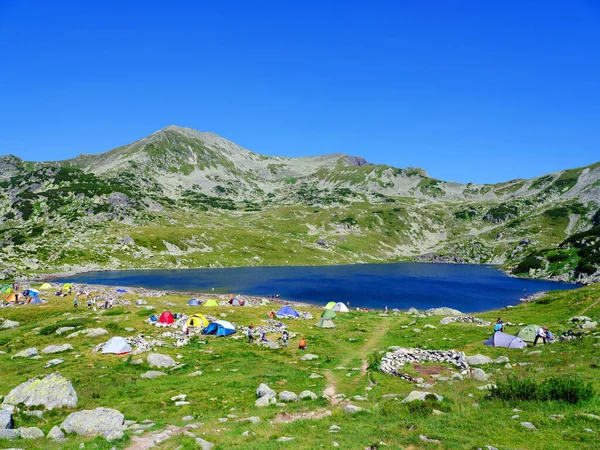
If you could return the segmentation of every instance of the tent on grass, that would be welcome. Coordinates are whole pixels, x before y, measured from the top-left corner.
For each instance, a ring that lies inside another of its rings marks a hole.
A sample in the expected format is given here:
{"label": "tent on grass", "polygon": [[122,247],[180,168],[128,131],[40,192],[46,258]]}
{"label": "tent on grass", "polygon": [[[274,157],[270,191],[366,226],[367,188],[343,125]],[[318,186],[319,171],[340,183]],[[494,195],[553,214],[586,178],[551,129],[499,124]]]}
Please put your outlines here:
{"label": "tent on grass", "polygon": [[533,343],[535,339],[535,335],[537,330],[542,327],[539,325],[532,324],[524,327],[515,335],[520,338],[524,341]]}
{"label": "tent on grass", "polygon": [[327,309],[332,309],[335,305],[336,303],[332,301],[330,303],[329,301],[325,307]]}
{"label": "tent on grass", "polygon": [[291,307],[289,306],[284,306],[278,311],[277,311],[276,315],[278,318],[286,316],[286,315],[295,317],[299,317],[299,313]]}
{"label": "tent on grass", "polygon": [[219,306],[216,300],[214,299],[210,299],[206,301],[203,306],[213,307],[217,307]]}
{"label": "tent on grass", "polygon": [[344,303],[340,302],[338,302],[333,306],[332,310],[338,312],[349,312],[348,308],[347,307]]}
{"label": "tent on grass", "polygon": [[117,289],[116,292],[121,293],[126,293],[126,290],[124,289]]}
{"label": "tent on grass", "polygon": [[115,354],[120,355],[130,353],[132,352],[132,348],[123,337],[115,336],[110,339],[103,347],[102,352],[104,354]]}
{"label": "tent on grass", "polygon": [[6,298],[6,302],[11,303],[15,303],[18,301],[18,297],[16,293],[12,293]]}
{"label": "tent on grass", "polygon": [[35,296],[33,296],[28,300],[28,304],[43,304],[43,302],[39,297]]}
{"label": "tent on grass", "polygon": [[195,298],[191,298],[187,303],[188,306],[201,306],[201,304],[199,300]]}
{"label": "tent on grass", "polygon": [[203,329],[202,334],[207,335],[226,336],[235,333],[235,329],[233,325],[226,321],[219,320],[209,324],[206,328]]}
{"label": "tent on grass", "polygon": [[332,310],[326,310],[322,313],[321,318],[331,319],[333,319],[338,315]]}
{"label": "tent on grass", "polygon": [[9,285],[5,285],[0,288],[0,293],[13,293],[13,290],[11,286]]}
{"label": "tent on grass", "polygon": [[22,295],[26,297],[30,297],[39,296],[40,292],[34,289],[28,289],[24,291]]}
{"label": "tent on grass", "polygon": [[69,283],[65,283],[62,287],[63,291],[68,290],[70,288],[72,288],[72,284]]}
{"label": "tent on grass", "polygon": [[316,326],[320,328],[335,328],[336,326],[332,320],[331,319],[322,317],[317,323]]}
{"label": "tent on grass", "polygon": [[244,302],[240,299],[238,297],[234,297],[231,301],[231,305],[234,306],[243,306],[244,304]]}
{"label": "tent on grass", "polygon": [[175,320],[173,314],[172,316],[171,312],[166,311],[162,313],[159,319],[159,323],[168,324],[173,324]]}
{"label": "tent on grass", "polygon": [[507,334],[500,331],[496,331],[490,338],[484,342],[484,345],[496,347],[513,348],[522,348],[527,347],[527,344],[519,337]]}
{"label": "tent on grass", "polygon": [[43,283],[40,287],[39,289],[42,290],[48,290],[52,289],[52,286],[48,283]]}
{"label": "tent on grass", "polygon": [[202,327],[202,328],[206,327],[209,323],[208,321],[203,315],[199,314],[195,314],[190,317],[186,323],[187,326],[192,327]]}

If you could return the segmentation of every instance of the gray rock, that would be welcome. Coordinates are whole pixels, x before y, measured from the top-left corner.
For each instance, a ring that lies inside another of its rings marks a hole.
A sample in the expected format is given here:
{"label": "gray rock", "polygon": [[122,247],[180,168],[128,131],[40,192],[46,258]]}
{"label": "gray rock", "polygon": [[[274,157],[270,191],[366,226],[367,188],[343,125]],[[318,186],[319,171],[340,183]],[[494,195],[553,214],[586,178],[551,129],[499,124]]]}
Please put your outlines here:
{"label": "gray rock", "polygon": [[405,314],[410,315],[414,315],[419,314],[419,311],[413,307],[410,307],[405,313]]}
{"label": "gray rock", "polygon": [[427,315],[433,315],[454,316],[458,316],[463,315],[463,313],[455,309],[450,308],[446,307],[442,307],[440,308],[433,308],[429,309],[424,313]]}
{"label": "gray rock", "polygon": [[283,436],[279,438],[275,441],[282,442],[286,442],[291,441],[295,439],[294,437],[287,437]]}
{"label": "gray rock", "polygon": [[45,436],[43,431],[40,429],[36,427],[20,427],[19,429],[21,438],[24,439],[35,439],[42,438]]}
{"label": "gray rock", "polygon": [[23,411],[23,414],[28,415],[26,416],[41,418],[43,417],[43,411],[37,410],[33,410],[31,411]]}
{"label": "gray rock", "polygon": [[509,359],[507,356],[500,356],[493,361],[498,364],[509,363],[510,360]]}
{"label": "gray rock", "polygon": [[318,355],[310,354],[305,354],[307,355],[303,355],[300,359],[304,361],[309,361],[314,360],[319,358]]}
{"label": "gray rock", "polygon": [[13,321],[8,319],[4,321],[0,327],[0,329],[10,329],[15,328],[19,326],[19,322]]}
{"label": "gray rock", "polygon": [[47,368],[55,366],[63,363],[65,361],[62,359],[53,359],[51,360],[50,360],[46,363],[45,368]]}
{"label": "gray rock", "polygon": [[153,379],[162,376],[166,375],[166,373],[159,371],[148,371],[141,375],[140,374],[140,378],[147,379]]}
{"label": "gray rock", "polygon": [[278,396],[280,401],[285,402],[291,402],[296,401],[298,400],[298,396],[294,393],[289,391],[281,391]]}
{"label": "gray rock", "polygon": [[533,430],[538,429],[530,422],[522,422],[519,424],[525,428]]}
{"label": "gray rock", "polygon": [[38,354],[38,350],[35,348],[28,348],[17,353],[11,357],[11,359],[18,358],[31,358],[39,356]]}
{"label": "gray rock", "polygon": [[64,407],[73,408],[77,406],[77,395],[70,381],[66,379],[57,373],[53,373],[41,378],[33,378],[11,390],[9,394],[5,397],[3,403],[13,405],[23,404],[28,407],[39,406],[45,406],[48,410]]}
{"label": "gray rock", "polygon": [[47,354],[51,354],[65,351],[69,350],[73,350],[73,346],[70,344],[65,344],[61,345],[52,345],[48,346],[42,350],[42,353]]}
{"label": "gray rock", "polygon": [[364,410],[364,408],[349,404],[344,407],[344,412],[347,414],[354,414],[360,412]]}
{"label": "gray rock", "polygon": [[595,420],[600,420],[600,416],[598,415],[586,413],[581,413],[583,414],[579,414],[580,416],[588,418]]}
{"label": "gray rock", "polygon": [[435,396],[438,401],[442,401],[443,400],[443,396],[430,392],[426,391],[412,391],[407,397],[402,400],[402,403],[406,403],[414,401],[424,401],[427,395],[431,395]]}
{"label": "gray rock", "polygon": [[312,374],[308,377],[311,379],[314,379],[323,378],[323,376],[315,373],[310,373]]}
{"label": "gray rock", "polygon": [[11,440],[16,438],[20,436],[20,431],[17,429],[0,429],[0,439],[7,439]]}
{"label": "gray rock", "polygon": [[261,383],[257,389],[255,394],[259,397],[263,397],[265,395],[269,394],[274,397],[277,393],[273,390],[267,385],[263,383]]}
{"label": "gray rock", "polygon": [[134,239],[129,236],[125,236],[121,241],[121,244],[126,245],[135,245],[135,243]]}
{"label": "gray rock", "polygon": [[473,368],[475,369],[472,369],[472,378],[479,381],[486,381],[489,377],[489,375],[485,373],[482,369],[477,368]]}
{"label": "gray rock", "polygon": [[468,356],[467,355],[466,360],[469,365],[481,365],[488,364],[493,362],[493,360],[485,355],[478,354],[473,356]]}
{"label": "gray rock", "polygon": [[12,429],[14,425],[13,419],[12,416],[12,412],[5,410],[0,410],[0,430],[7,429]]}
{"label": "gray rock", "polygon": [[161,368],[172,367],[176,365],[174,359],[167,355],[156,353],[150,353],[147,357],[147,363],[152,367],[157,367]]}
{"label": "gray rock", "polygon": [[192,376],[193,377],[202,375],[202,371],[196,371],[194,372],[193,372],[189,374],[188,375],[188,376]]}
{"label": "gray rock", "polygon": [[340,428],[341,429],[340,427],[336,425],[332,425],[329,429],[330,434],[331,433],[335,433],[339,432]]}
{"label": "gray rock", "polygon": [[254,423],[252,424],[258,423],[261,421],[260,417],[256,416],[250,416],[252,417],[243,418],[238,420],[237,422],[249,422]]}
{"label": "gray rock", "polygon": [[214,446],[215,444],[212,443],[205,440],[201,438],[196,438],[196,442],[200,447],[203,450],[211,450]]}
{"label": "gray rock", "polygon": [[75,327],[69,326],[65,327],[60,327],[54,332],[59,335],[60,335],[64,333],[75,329]]}
{"label": "gray rock", "polygon": [[302,400],[307,399],[313,400],[317,400],[318,396],[314,393],[312,391],[306,390],[304,391],[303,391],[298,395],[298,399]]}
{"label": "gray rock", "polygon": [[255,406],[261,408],[259,407],[264,407],[278,403],[277,402],[274,394],[267,393],[255,401]]}
{"label": "gray rock", "polygon": [[65,434],[63,432],[58,426],[54,426],[47,435],[46,438],[51,440],[60,441],[64,439],[65,438]]}
{"label": "gray rock", "polygon": [[187,422],[194,420],[194,417],[189,415],[188,416],[184,416],[182,419],[182,421]]}
{"label": "gray rock", "polygon": [[97,408],[93,410],[84,410],[70,414],[62,423],[60,427],[67,433],[74,433],[85,436],[102,436],[109,440],[120,439],[123,435],[122,431],[124,420],[124,415],[115,409],[103,408]]}
{"label": "gray rock", "polygon": [[133,365],[138,365],[143,364],[143,359],[139,358],[137,358],[131,361],[132,366]]}
{"label": "gray rock", "polygon": [[593,329],[597,328],[598,322],[596,321],[592,322],[586,322],[581,325],[581,328],[584,329]]}

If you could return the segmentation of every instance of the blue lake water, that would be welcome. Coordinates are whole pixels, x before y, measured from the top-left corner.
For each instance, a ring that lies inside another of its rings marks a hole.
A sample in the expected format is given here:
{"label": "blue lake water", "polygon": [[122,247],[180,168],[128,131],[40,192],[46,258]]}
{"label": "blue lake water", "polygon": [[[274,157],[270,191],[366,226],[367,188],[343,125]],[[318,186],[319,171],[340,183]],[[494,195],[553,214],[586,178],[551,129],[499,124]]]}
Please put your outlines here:
{"label": "blue lake water", "polygon": [[285,299],[323,305],[330,301],[350,302],[351,307],[406,309],[413,307],[420,309],[445,306],[468,312],[477,312],[518,304],[526,289],[528,295],[543,291],[575,289],[576,285],[546,281],[510,278],[492,266],[410,263],[336,266],[282,267],[252,267],[217,269],[207,269],[93,272],[60,279],[60,281],[150,288],[172,291],[243,294],[261,296],[279,293]]}

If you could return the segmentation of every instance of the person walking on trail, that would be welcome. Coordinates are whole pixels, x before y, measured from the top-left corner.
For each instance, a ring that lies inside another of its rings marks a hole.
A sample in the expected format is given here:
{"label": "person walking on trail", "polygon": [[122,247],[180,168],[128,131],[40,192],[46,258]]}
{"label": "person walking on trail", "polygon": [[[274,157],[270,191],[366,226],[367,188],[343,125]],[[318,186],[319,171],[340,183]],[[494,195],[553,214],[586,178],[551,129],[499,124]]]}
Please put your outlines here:
{"label": "person walking on trail", "polygon": [[284,346],[287,347],[288,347],[288,343],[289,335],[287,331],[288,330],[284,330],[282,334],[282,339],[281,337]]}
{"label": "person walking on trail", "polygon": [[542,327],[537,330],[536,331],[535,338],[533,344],[534,348],[536,345],[538,340],[541,338],[544,344],[547,344],[547,335],[549,332],[547,327]]}
{"label": "person walking on trail", "polygon": [[299,345],[299,349],[304,350],[306,350],[307,346],[307,343],[305,338],[303,336],[300,340]]}
{"label": "person walking on trail", "polygon": [[254,340],[253,331],[253,324],[250,324],[247,331],[248,341],[249,345],[251,342],[252,344]]}

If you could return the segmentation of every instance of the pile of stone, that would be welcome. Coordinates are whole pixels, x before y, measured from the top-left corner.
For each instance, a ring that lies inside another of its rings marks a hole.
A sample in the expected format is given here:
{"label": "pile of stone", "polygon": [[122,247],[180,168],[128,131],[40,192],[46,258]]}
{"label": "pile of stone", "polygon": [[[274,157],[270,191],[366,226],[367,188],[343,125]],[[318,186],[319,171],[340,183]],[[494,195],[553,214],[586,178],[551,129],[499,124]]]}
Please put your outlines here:
{"label": "pile of stone", "polygon": [[309,399],[310,400],[317,400],[318,396],[313,392],[306,390],[297,395],[293,392],[287,391],[283,391],[278,394],[272,389],[262,382],[255,392],[258,398],[255,402],[255,407],[265,407],[271,405],[282,405],[287,402],[292,402]]}
{"label": "pile of stone", "polygon": [[579,328],[584,329],[592,329],[597,328],[598,324],[598,322],[597,321],[593,321],[590,317],[586,316],[577,316],[570,319],[569,318],[569,322],[570,322]]}
{"label": "pile of stone", "polygon": [[411,364],[424,362],[443,363],[451,364],[456,366],[461,370],[468,370],[469,366],[464,353],[451,350],[430,350],[416,349],[394,348],[396,351],[389,352],[383,357],[380,364],[380,368],[382,372],[397,376],[400,372],[397,369],[407,363]]}
{"label": "pile of stone", "polygon": [[475,317],[471,315],[462,315],[458,316],[447,316],[440,320],[440,325],[446,325],[452,323],[475,323],[481,326],[491,326],[491,322]]}

